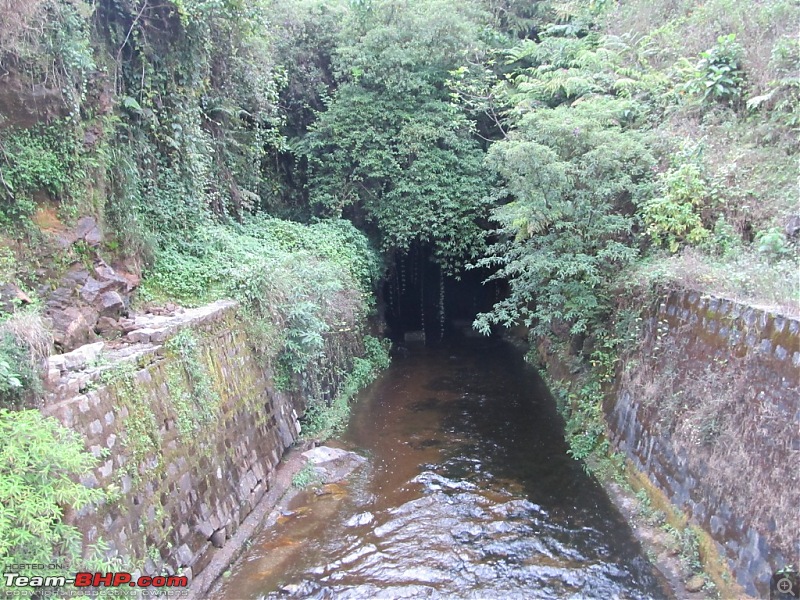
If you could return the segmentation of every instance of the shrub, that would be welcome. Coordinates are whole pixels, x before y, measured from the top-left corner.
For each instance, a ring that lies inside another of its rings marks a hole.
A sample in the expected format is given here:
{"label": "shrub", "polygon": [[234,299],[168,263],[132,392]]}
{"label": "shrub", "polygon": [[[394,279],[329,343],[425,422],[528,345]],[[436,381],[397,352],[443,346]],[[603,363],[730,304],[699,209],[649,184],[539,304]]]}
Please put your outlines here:
{"label": "shrub", "polygon": [[676,252],[683,243],[695,245],[705,240],[710,233],[703,225],[700,210],[705,206],[708,190],[702,165],[696,153],[684,154],[678,156],[677,164],[661,175],[659,182],[660,194],[643,202],[642,207],[642,214],[647,230],[654,244],[658,246],[666,246],[670,252]]}
{"label": "shrub", "polygon": [[162,250],[143,285],[143,299],[173,299],[192,304],[231,296],[241,303],[254,346],[266,362],[276,367],[275,381],[284,390],[299,382],[311,398],[321,396],[320,389],[310,389],[333,376],[325,370],[344,369],[352,350],[360,346],[359,326],[373,304],[373,286],[381,271],[381,264],[364,235],[346,221],[328,221],[309,225],[269,218],[253,218],[238,226],[210,225],[200,228],[191,243]]}
{"label": "shrub", "polygon": [[678,90],[700,99],[703,103],[718,102],[734,106],[740,102],[745,79],[741,66],[742,46],[736,42],[735,34],[728,34],[717,39],[717,44],[700,54],[700,59],[690,74],[690,79],[680,86]]}
{"label": "shrub", "polygon": [[6,316],[5,320],[0,320],[0,406],[18,408],[26,404],[30,405],[42,391],[41,372],[52,345],[52,336],[45,326],[39,313],[34,309],[28,309]]}
{"label": "shrub", "polygon": [[[85,451],[83,443],[76,433],[63,427],[55,418],[43,416],[38,410],[11,411],[0,408],[0,438],[4,439],[0,453],[0,571],[10,572],[9,564],[34,564],[47,565],[58,563],[73,569],[81,562],[82,541],[80,531],[62,521],[64,506],[80,509],[103,500],[105,496],[104,490],[88,488],[74,479],[87,474],[97,465],[97,459]],[[36,575],[47,576],[47,572],[37,571]],[[63,575],[62,571],[52,575]]]}
{"label": "shrub", "polygon": [[755,238],[755,242],[759,253],[764,255],[771,259],[776,260],[787,256],[791,254],[791,249],[783,232],[780,228],[774,227],[767,230],[758,232]]}

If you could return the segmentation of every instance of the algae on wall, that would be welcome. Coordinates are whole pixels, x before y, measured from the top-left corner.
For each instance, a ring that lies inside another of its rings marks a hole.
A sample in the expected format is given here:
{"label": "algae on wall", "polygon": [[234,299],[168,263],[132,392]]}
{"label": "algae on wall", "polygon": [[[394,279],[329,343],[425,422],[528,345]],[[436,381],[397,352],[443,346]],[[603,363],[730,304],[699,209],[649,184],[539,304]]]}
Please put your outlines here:
{"label": "algae on wall", "polygon": [[[84,392],[73,398],[66,383],[45,411],[82,436],[91,452],[99,459],[96,468],[82,479],[84,485],[113,492],[106,503],[71,513],[66,518],[82,532],[84,547],[102,540],[117,565],[140,574],[178,573],[194,577],[211,561],[212,549],[231,537],[270,487],[274,471],[286,448],[296,440],[301,429],[299,417],[308,401],[300,392],[281,392],[276,389],[273,370],[255,350],[242,319],[241,308],[232,302],[220,302],[173,317],[162,329],[147,329],[149,338],[167,339],[162,346],[146,341],[126,347],[118,362],[87,367],[87,373],[72,373],[66,377],[84,381]],[[343,373],[362,360],[343,349],[332,368]],[[334,396],[346,393],[349,379],[320,382],[319,388]],[[348,351],[361,347],[359,329],[351,322],[352,330],[340,333],[347,338],[358,336],[358,343],[344,346]]]}

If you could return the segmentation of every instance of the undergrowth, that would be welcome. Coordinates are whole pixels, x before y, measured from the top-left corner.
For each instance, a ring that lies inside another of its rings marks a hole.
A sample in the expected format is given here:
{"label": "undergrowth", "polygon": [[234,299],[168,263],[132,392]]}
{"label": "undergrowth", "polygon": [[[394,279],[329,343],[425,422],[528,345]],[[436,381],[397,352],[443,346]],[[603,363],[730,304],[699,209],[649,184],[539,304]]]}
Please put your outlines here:
{"label": "undergrowth", "polygon": [[307,439],[324,440],[338,432],[345,425],[350,414],[350,403],[355,395],[374,380],[379,372],[387,368],[390,362],[388,341],[366,336],[364,340],[364,355],[353,359],[352,369],[346,374],[337,394],[332,401],[327,402],[312,398],[302,420],[302,436]]}
{"label": "undergrowth", "polygon": [[[75,432],[62,426],[55,418],[43,416],[38,410],[9,411],[0,407],[0,437],[4,440],[0,455],[0,570],[6,573],[14,572],[24,576],[57,577],[80,570],[109,571],[120,567],[102,556],[109,547],[100,539],[84,556],[81,531],[62,520],[65,505],[78,510],[102,503],[108,496],[103,489],[88,487],[76,479],[91,473],[99,460],[86,451],[84,443]],[[20,597],[32,596],[36,588],[20,589]],[[47,567],[30,570],[33,565]]]}

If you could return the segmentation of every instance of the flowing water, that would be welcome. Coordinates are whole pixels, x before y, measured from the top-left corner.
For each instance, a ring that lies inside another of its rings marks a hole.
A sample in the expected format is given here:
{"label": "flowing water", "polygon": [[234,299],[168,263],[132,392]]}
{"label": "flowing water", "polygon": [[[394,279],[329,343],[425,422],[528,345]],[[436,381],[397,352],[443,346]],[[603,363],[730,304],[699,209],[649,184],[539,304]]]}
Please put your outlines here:
{"label": "flowing water", "polygon": [[646,558],[623,517],[617,512],[599,485],[566,454],[563,426],[540,379],[508,344],[492,340],[465,340],[450,346],[414,349],[407,357],[395,358],[389,370],[357,400],[349,427],[340,440],[340,446],[363,453],[370,461],[341,485],[326,485],[322,494],[303,493],[276,526],[260,535],[214,592],[214,598],[479,598],[484,599],[621,598],[669,598],[669,593]]}

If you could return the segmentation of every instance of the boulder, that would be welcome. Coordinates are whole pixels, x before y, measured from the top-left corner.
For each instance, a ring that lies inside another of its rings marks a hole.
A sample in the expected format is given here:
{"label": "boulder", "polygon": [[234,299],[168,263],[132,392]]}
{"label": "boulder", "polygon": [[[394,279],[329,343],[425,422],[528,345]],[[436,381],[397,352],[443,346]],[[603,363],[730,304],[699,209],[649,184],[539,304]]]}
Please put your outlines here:
{"label": "boulder", "polygon": [[62,278],[61,283],[63,286],[75,289],[76,287],[83,286],[89,277],[89,271],[81,265],[74,265],[66,275]]}
{"label": "boulder", "polygon": [[785,235],[790,239],[794,239],[800,236],[800,215],[792,215],[787,221],[784,230]]}
{"label": "boulder", "polygon": [[320,446],[302,453],[302,456],[306,458],[308,462],[314,466],[316,471],[323,483],[333,483],[338,482],[346,477],[353,471],[366,462],[365,458],[353,452],[346,451],[341,449],[323,446]]}
{"label": "boulder", "polygon": [[686,581],[685,586],[686,590],[691,593],[695,593],[701,591],[705,585],[705,581],[703,577],[699,575],[694,575]]}
{"label": "boulder", "polygon": [[76,307],[68,307],[63,310],[51,310],[45,313],[45,317],[50,321],[55,345],[63,350],[69,350],[96,341],[97,337],[93,330],[94,322],[89,323],[81,310]]}
{"label": "boulder", "polygon": [[102,294],[99,299],[95,304],[100,316],[118,318],[125,309],[125,303],[120,294],[114,291],[110,291]]}
{"label": "boulder", "polygon": [[101,260],[94,268],[94,277],[98,280],[103,282],[106,288],[115,291],[125,293],[130,292],[134,287],[125,277],[118,273],[111,267]]}
{"label": "boulder", "polygon": [[98,246],[103,239],[102,233],[95,219],[88,216],[80,218],[77,223],[75,235],[77,240],[83,240],[90,246]]}
{"label": "boulder", "polygon": [[95,332],[101,336],[108,337],[119,335],[123,330],[123,326],[121,322],[111,317],[105,316],[101,316],[98,320],[95,326]]}
{"label": "boulder", "polygon": [[28,304],[31,300],[19,287],[11,283],[0,283],[0,310],[11,313],[17,304]]}
{"label": "boulder", "polygon": [[45,306],[45,312],[59,310],[63,310],[75,304],[75,290],[68,287],[59,287],[48,294]]}
{"label": "boulder", "polygon": [[106,282],[101,282],[89,276],[80,291],[80,295],[83,300],[88,303],[94,303],[97,299],[99,295],[108,290],[112,286]]}

